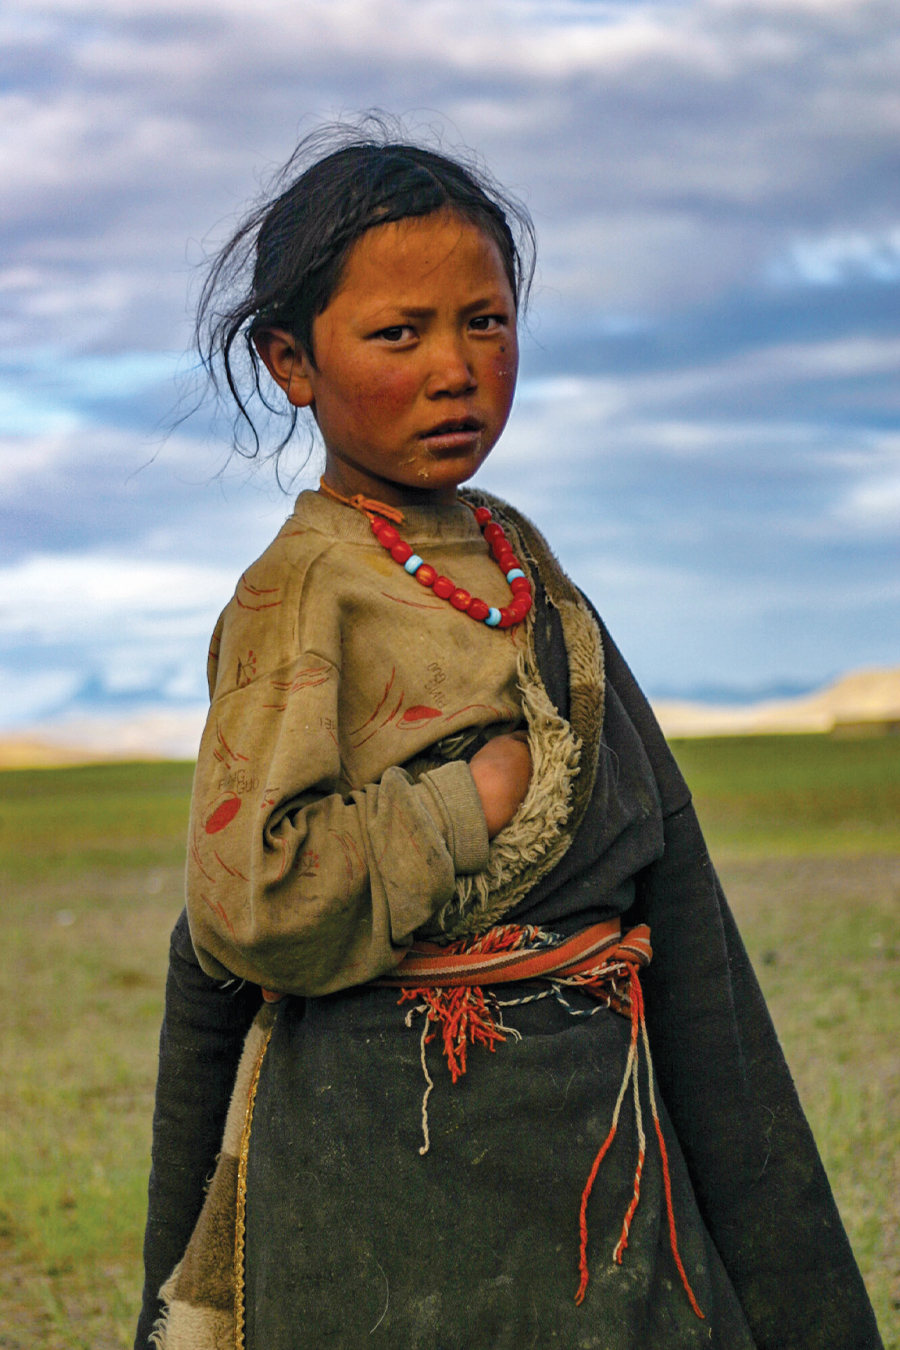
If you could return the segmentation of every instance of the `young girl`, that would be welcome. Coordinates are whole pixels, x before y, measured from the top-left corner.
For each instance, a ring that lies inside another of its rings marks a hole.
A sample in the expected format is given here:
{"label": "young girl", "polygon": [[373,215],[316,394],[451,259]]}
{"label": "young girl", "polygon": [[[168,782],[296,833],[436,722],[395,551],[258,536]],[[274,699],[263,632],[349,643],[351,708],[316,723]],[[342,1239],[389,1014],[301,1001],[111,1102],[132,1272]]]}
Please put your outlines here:
{"label": "young girl", "polygon": [[[481,176],[442,154],[362,133],[312,163],[238,233],[216,265],[202,303],[210,356],[223,355],[228,386],[246,414],[234,353],[244,344],[253,386],[269,405],[280,390],[291,413],[310,408],[326,450],[320,491],[303,492],[271,547],[243,576],[215,631],[210,653],[211,710],[195,774],[185,911],[173,934],[155,1118],[144,1301],[136,1346],[302,1350],[382,1345],[398,1350],[613,1350],[693,1347],[861,1350],[881,1344],[871,1310],[757,985],[702,841],[686,787],[643,697],[603,626],[530,523],[508,505],[466,488],[504,429],[517,380],[516,322],[529,282],[527,217]],[[220,299],[249,256],[253,277],[235,302]]]}

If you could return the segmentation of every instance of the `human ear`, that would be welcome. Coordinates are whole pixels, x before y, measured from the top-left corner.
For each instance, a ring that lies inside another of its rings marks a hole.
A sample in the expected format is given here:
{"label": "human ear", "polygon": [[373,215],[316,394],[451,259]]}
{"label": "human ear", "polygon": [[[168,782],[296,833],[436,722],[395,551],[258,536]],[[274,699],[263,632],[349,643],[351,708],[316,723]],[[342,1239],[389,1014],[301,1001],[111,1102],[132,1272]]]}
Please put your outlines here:
{"label": "human ear", "polygon": [[311,363],[295,337],[284,329],[265,329],[253,335],[253,342],[260,357],[273,379],[285,393],[290,403],[297,407],[309,407],[314,401],[314,393],[310,377]]}

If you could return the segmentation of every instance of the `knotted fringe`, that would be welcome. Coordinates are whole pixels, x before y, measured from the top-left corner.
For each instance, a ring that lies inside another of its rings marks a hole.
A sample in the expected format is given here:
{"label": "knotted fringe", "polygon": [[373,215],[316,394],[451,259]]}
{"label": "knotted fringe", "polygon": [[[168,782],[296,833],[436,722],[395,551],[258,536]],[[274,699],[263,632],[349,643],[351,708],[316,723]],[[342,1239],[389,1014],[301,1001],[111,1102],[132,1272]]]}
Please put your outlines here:
{"label": "knotted fringe", "polygon": [[[445,1056],[454,1085],[467,1070],[467,1045],[482,1044],[493,1053],[496,1043],[505,1041],[508,1030],[494,1015],[496,1004],[480,985],[459,985],[445,987],[422,987],[403,990],[398,1003],[417,1000],[420,1005],[410,1010],[408,1024],[414,1012],[426,1012],[426,1033],[429,1025],[439,1027]],[[473,955],[503,953],[523,949],[524,941],[535,941],[540,930],[509,925],[492,929],[486,934],[470,942],[465,938],[440,949],[441,958],[464,953]],[[437,1032],[423,1035],[423,1045],[434,1041]]]}
{"label": "knotted fringe", "polygon": [[[430,1149],[427,1105],[433,1086],[426,1059],[426,1047],[439,1033],[453,1084],[466,1072],[468,1045],[485,1045],[491,1052],[510,1035],[518,1039],[520,1034],[502,1022],[502,1008],[554,994],[572,1014],[577,1015],[562,995],[562,987],[578,987],[598,1000],[597,1012],[604,1006],[631,1018],[631,1034],[624,1074],[613,1112],[610,1130],[595,1158],[582,1194],[579,1215],[579,1284],[574,1301],[583,1303],[589,1279],[587,1206],[599,1169],[615,1138],[625,1094],[632,1088],[638,1143],[638,1155],[631,1198],[612,1257],[621,1266],[638,1202],[647,1146],[639,1090],[639,1051],[643,1047],[650,1103],[660,1154],[672,1255],[693,1311],[704,1318],[690,1285],[678,1250],[668,1157],[658,1113],[642,989],[637,971],[652,959],[648,929],[641,924],[622,938],[618,921],[612,919],[565,940],[532,926],[502,925],[475,939],[463,939],[443,948],[429,943],[416,943],[392,976],[378,983],[401,988],[399,1003],[414,1002],[405,1020],[410,1026],[415,1012],[425,1015],[420,1052],[426,1087],[422,1103],[423,1155]],[[503,1001],[484,987],[534,978],[549,981],[549,989],[523,998]]]}

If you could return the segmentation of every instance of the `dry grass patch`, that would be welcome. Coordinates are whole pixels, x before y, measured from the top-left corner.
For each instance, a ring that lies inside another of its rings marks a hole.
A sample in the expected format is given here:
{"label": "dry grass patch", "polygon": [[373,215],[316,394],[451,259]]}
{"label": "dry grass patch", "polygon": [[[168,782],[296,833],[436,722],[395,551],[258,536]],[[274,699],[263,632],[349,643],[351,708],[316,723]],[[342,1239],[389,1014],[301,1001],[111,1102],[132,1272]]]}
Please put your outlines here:
{"label": "dry grass patch", "polygon": [[900,1348],[900,1052],[900,857],[866,856],[854,859],[786,859],[725,862],[719,869],[775,1022],[871,1296],[887,1350]]}

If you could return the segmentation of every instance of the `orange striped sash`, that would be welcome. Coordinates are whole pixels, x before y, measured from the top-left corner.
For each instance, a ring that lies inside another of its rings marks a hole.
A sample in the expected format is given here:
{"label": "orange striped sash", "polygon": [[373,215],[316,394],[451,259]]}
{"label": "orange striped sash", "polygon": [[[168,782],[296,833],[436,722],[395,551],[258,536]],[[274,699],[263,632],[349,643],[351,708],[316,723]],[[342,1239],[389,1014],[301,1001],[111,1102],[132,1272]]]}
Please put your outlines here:
{"label": "orange striped sash", "polygon": [[[420,987],[439,988],[484,986],[541,978],[564,980],[593,973],[604,967],[619,963],[641,967],[647,966],[652,958],[649,927],[638,925],[622,938],[620,920],[612,919],[592,926],[573,936],[545,946],[527,945],[539,934],[537,929],[509,925],[489,932],[481,937],[444,947],[424,942],[415,943],[395,970],[377,983],[406,989]],[[523,935],[526,945],[514,948],[497,947],[509,934]]]}

